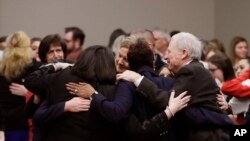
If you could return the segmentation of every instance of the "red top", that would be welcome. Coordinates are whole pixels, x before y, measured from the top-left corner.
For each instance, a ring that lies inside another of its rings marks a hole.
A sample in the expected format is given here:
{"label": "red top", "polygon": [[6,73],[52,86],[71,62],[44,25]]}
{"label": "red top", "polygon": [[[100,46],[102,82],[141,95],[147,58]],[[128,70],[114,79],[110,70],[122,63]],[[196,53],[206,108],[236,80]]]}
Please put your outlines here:
{"label": "red top", "polygon": [[238,77],[231,80],[223,83],[221,89],[221,90],[224,94],[240,98],[250,98],[250,88],[249,84],[248,86],[241,83],[248,79],[250,79],[250,69],[247,70],[247,71],[242,74]]}
{"label": "red top", "polygon": [[68,54],[67,53],[66,60],[73,63],[76,62],[77,57],[79,56],[83,49],[81,47],[79,48],[75,50],[74,50]]}

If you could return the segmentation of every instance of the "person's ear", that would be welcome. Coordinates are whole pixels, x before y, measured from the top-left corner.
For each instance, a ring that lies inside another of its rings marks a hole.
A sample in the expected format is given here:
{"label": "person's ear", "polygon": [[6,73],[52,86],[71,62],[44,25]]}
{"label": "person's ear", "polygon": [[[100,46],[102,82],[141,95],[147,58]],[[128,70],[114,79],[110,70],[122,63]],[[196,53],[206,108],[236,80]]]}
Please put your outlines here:
{"label": "person's ear", "polygon": [[183,59],[188,57],[188,53],[189,54],[187,50],[185,49],[183,49],[182,52],[182,57]]}

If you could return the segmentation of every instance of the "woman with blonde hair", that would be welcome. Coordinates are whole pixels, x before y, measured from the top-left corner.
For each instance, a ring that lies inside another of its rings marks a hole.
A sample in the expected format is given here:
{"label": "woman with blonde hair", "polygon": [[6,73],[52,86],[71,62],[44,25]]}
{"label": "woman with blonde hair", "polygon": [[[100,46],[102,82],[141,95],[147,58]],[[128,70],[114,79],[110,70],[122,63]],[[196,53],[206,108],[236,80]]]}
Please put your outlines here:
{"label": "woman with blonde hair", "polygon": [[0,63],[0,112],[0,130],[3,130],[5,133],[5,141],[28,141],[28,130],[27,121],[25,117],[24,106],[25,108],[25,97],[27,90],[23,85],[24,80],[25,76],[37,68],[36,65],[34,65],[32,57],[32,51],[30,45],[30,38],[22,30],[11,35],[7,39],[7,47],[4,51],[2,60]]}

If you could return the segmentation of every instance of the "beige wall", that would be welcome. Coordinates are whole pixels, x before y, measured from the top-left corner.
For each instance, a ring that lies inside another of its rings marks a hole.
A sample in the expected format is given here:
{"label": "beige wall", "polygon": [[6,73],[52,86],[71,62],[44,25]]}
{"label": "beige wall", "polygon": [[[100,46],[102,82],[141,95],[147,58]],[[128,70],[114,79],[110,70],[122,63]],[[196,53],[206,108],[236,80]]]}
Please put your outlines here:
{"label": "beige wall", "polygon": [[223,42],[225,47],[226,47],[228,52],[230,51],[229,47],[231,39],[235,36],[241,36],[245,37],[249,42],[250,40],[250,18],[249,13],[250,15],[250,10],[249,5],[250,7],[250,1],[248,0],[243,0],[239,1],[235,0],[215,0],[215,28],[215,36]]}
{"label": "beige wall", "polygon": [[53,33],[58,33],[63,35],[64,27],[73,25],[78,26],[83,29],[87,36],[86,39],[86,46],[97,44],[106,45],[110,34],[114,29],[120,27],[129,32],[141,28],[148,28],[150,29],[156,27],[166,28],[169,30],[178,29],[191,32],[202,38],[212,38],[214,35],[214,0],[0,0],[0,36],[12,33],[18,30],[23,30],[31,36],[44,36]]}

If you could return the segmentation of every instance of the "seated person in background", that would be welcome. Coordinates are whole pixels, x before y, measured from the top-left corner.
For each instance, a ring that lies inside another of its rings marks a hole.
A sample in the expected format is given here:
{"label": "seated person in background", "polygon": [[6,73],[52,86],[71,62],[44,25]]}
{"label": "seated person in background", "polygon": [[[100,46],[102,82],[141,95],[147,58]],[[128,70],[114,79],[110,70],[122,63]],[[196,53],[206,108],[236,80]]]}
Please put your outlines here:
{"label": "seated person in background", "polygon": [[224,82],[222,86],[222,92],[228,95],[233,96],[231,100],[229,102],[227,107],[231,108],[232,112],[232,114],[236,115],[238,117],[235,117],[238,124],[244,124],[245,113],[247,112],[250,101],[250,77],[249,60],[250,62],[249,58],[245,58],[247,59],[242,59],[236,64],[235,68],[236,78],[229,81]]}
{"label": "seated person in background", "polygon": [[[248,80],[247,79],[249,78],[250,70],[248,70],[242,74],[238,77],[234,79],[233,79],[230,81],[224,82],[222,86],[222,92],[227,94],[228,95],[240,98],[250,98],[250,94],[248,90],[250,89],[250,87],[248,83]],[[245,82],[247,83],[244,83]]]}
{"label": "seated person in background", "polygon": [[248,57],[249,48],[248,45],[248,40],[247,42],[246,38],[239,36],[235,36],[231,41],[230,45],[231,55],[231,60],[233,64],[234,67],[238,62],[240,60]]}
{"label": "seated person in background", "polygon": [[214,78],[218,86],[221,87],[223,83],[232,79],[235,78],[235,74],[234,71],[233,66],[230,60],[227,56],[227,55],[221,52],[216,52],[215,54],[210,57],[207,61],[208,63],[208,67],[211,74]]}

